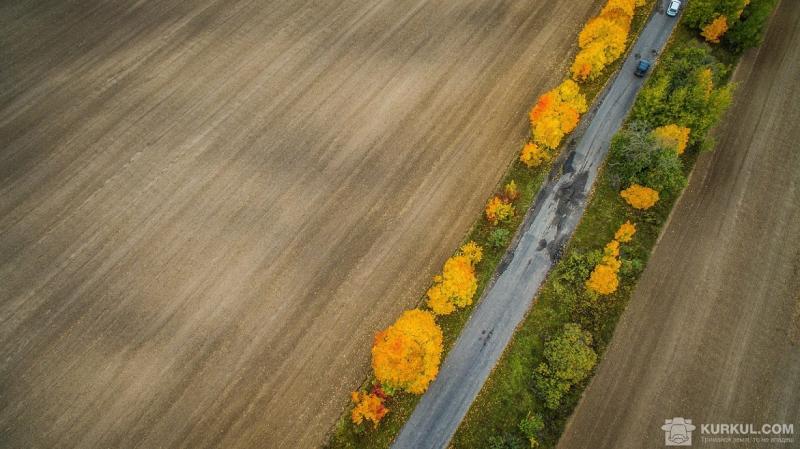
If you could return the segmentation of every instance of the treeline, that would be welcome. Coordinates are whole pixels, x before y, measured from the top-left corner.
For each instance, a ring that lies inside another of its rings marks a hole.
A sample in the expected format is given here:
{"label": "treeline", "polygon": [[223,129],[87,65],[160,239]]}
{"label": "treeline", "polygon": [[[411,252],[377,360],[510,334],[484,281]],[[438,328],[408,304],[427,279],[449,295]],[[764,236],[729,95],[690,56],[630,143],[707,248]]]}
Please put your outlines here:
{"label": "treeline", "polygon": [[598,358],[608,343],[672,206],[687,183],[687,176],[697,154],[714,146],[709,132],[720,120],[731,102],[732,88],[728,82],[732,68],[720,61],[736,60],[726,47],[714,49],[711,45],[683,33],[672,42],[634,104],[625,125],[612,140],[609,156],[583,219],[565,255],[549,275],[530,313],[455,437],[453,447],[485,447],[493,449],[514,449],[538,446],[551,447],[557,442],[564,425],[590,378]]}
{"label": "treeline", "polygon": [[710,43],[723,45],[733,52],[739,53],[748,48],[756,47],[761,44],[767,22],[778,0],[691,0],[687,5],[684,17],[686,25],[698,31],[705,40]]}

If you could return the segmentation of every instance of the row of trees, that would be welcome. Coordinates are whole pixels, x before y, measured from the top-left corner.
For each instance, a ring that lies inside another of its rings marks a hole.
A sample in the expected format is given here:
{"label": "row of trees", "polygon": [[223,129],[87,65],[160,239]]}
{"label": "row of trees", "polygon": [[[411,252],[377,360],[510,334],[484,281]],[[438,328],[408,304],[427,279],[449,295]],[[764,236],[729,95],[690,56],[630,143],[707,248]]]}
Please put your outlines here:
{"label": "row of trees", "polygon": [[[521,346],[530,353],[515,352],[515,363],[523,364],[532,359],[533,373],[530,387],[494,387],[507,397],[521,397],[529,404],[528,392],[537,399],[533,406],[515,407],[516,419],[525,417],[513,431],[497,418],[494,423],[502,433],[489,440],[491,449],[523,448],[523,440],[539,415],[545,419],[542,426],[561,425],[569,407],[578,401],[576,386],[586,382],[597,360],[596,355],[610,339],[633,282],[643,270],[645,260],[660,226],[666,218],[670,204],[686,184],[685,155],[713,147],[708,132],[719,120],[731,101],[731,89],[727,84],[729,69],[712,56],[711,46],[689,35],[677,35],[668,52],[638,97],[625,126],[613,139],[607,164],[601,178],[603,184],[589,206],[583,223],[564,258],[554,267],[537,301],[545,323],[534,329],[545,334],[553,332],[542,348],[537,334]],[[775,5],[771,0],[754,0],[741,11],[738,21],[721,37],[721,44],[727,45],[732,34],[743,22],[752,20],[764,5]],[[610,243],[594,250],[595,239],[585,237],[605,231],[605,226],[622,222]],[[715,20],[714,9],[728,0],[689,0],[688,8],[711,5],[712,15],[700,25],[705,26]],[[620,194],[624,203],[609,204],[606,187]],[[544,434],[548,443],[554,443],[557,431]],[[503,372],[514,374],[517,369],[515,365]],[[657,204],[661,206],[653,211],[646,211]],[[714,50],[724,54],[728,48]]]}
{"label": "row of trees", "polygon": [[719,119],[730,103],[732,94],[731,87],[723,81],[728,74],[728,68],[715,60],[707,46],[688,45],[677,49],[666,56],[659,69],[639,95],[632,111],[630,124],[616,135],[612,141],[608,166],[611,179],[621,191],[622,198],[635,209],[646,210],[656,204],[660,198],[677,194],[687,184],[681,156],[690,144],[704,149],[713,145],[707,138],[709,130]]}
{"label": "row of trees", "polygon": [[[457,310],[472,305],[478,289],[476,267],[483,259],[484,249],[474,241],[469,241],[445,262],[441,273],[433,277],[433,283],[426,293],[426,307],[406,311],[390,326],[376,334],[372,349],[372,364],[374,379],[364,390],[351,393],[352,404],[351,419],[358,433],[365,431],[368,422],[375,428],[389,412],[388,404],[397,393],[423,394],[437,375],[443,350],[443,333],[436,321],[437,316],[449,315]],[[510,231],[501,225],[507,224],[515,215],[514,203],[520,196],[518,185],[512,180],[504,186],[501,193],[493,196],[487,204],[485,212],[489,233],[487,240],[494,250],[504,247],[510,238]]]}
{"label": "row of trees", "polygon": [[578,45],[580,49],[572,65],[571,70],[574,79],[582,81],[595,79],[602,73],[603,69],[621,57],[625,50],[636,6],[644,6],[644,0],[609,0],[599,15],[588,22],[579,35]]}
{"label": "row of trees", "polygon": [[588,22],[578,36],[579,51],[571,67],[572,79],[565,80],[560,85],[540,96],[529,115],[532,129],[532,138],[523,148],[519,156],[520,161],[530,168],[537,167],[553,158],[555,149],[559,147],[565,136],[576,128],[582,115],[588,108],[586,97],[581,91],[578,83],[596,79],[608,65],[619,59],[625,51],[636,7],[644,5],[646,0],[608,0],[598,16]]}
{"label": "row of trees", "polygon": [[436,321],[436,316],[450,314],[457,308],[465,307],[472,303],[477,287],[475,267],[483,258],[483,249],[474,242],[468,242],[461,247],[457,253],[445,262],[442,273],[434,277],[434,283],[427,293],[427,310],[418,308],[406,311],[390,326],[376,334],[372,348],[372,365],[375,381],[364,390],[351,393],[353,405],[351,419],[357,429],[363,430],[368,421],[375,427],[390,412],[387,403],[391,397],[402,391],[413,394],[423,394],[438,373],[443,349],[443,333]]}
{"label": "row of trees", "polygon": [[762,43],[765,26],[778,0],[693,0],[688,3],[684,16],[684,20],[687,25],[699,31],[701,35],[708,42],[717,44],[722,43],[735,52],[740,52],[748,48],[755,47]]}
{"label": "row of trees", "polygon": [[[533,137],[522,149],[518,159],[529,168],[537,167],[553,159],[564,138],[577,127],[582,114],[588,110],[587,100],[578,83],[597,79],[605,68],[624,55],[636,7],[645,5],[646,0],[608,0],[598,16],[588,22],[578,36],[579,51],[571,67],[571,79],[564,80],[560,85],[540,96],[529,115]],[[545,344],[544,360],[534,371],[534,385],[548,409],[555,410],[560,406],[563,396],[590,374],[598,358],[592,347],[592,335],[575,322],[564,325],[561,332]],[[620,242],[629,242],[636,230],[634,225],[629,222],[621,226],[612,242],[608,244],[598,264],[589,265],[585,259],[579,265],[592,277],[587,281],[583,274],[577,275],[590,291],[614,291],[618,283],[617,273],[620,269],[619,252]],[[518,430],[528,439],[529,447],[536,447],[541,433],[545,428],[541,415],[531,413],[519,422]],[[486,208],[486,218],[495,225],[502,222],[511,202],[499,195],[492,198]],[[508,448],[510,440],[497,435],[489,444],[489,448]],[[682,135],[669,128],[659,138],[666,140],[680,139]]]}

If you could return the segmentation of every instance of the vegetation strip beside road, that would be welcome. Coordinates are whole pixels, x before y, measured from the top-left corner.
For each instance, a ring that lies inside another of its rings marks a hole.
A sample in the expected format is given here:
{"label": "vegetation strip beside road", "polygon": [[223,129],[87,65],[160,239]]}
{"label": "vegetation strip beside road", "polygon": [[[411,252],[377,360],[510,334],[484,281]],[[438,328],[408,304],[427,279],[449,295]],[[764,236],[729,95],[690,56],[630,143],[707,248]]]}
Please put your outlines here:
{"label": "vegetation strip beside road", "polygon": [[[586,347],[601,355],[611,339],[616,323],[630,296],[699,152],[714,145],[707,132],[719,119],[729,99],[730,89],[727,83],[740,51],[760,43],[763,24],[777,1],[755,0],[731,29],[732,34],[721,38],[722,45],[709,46],[698,38],[708,20],[691,16],[680,25],[644,91],[640,95],[625,128],[615,140],[607,166],[600,175],[592,198],[563,258],[550,273],[532,308],[461,425],[451,444],[455,448],[491,448],[554,447],[589,378],[590,371],[582,373],[587,361],[595,362],[583,352]],[[694,128],[685,152],[680,158],[680,172],[655,163],[636,176],[662,188],[659,202],[645,210],[632,209],[619,195],[625,176],[630,177],[632,164],[626,156],[639,138],[648,143],[644,131],[673,122]],[[603,244],[613,237],[619,225],[627,221],[636,222],[635,238],[622,248],[618,287],[610,295],[597,295],[587,291],[585,281],[602,256]],[[563,393],[555,407],[547,405],[547,388],[540,383],[539,368],[548,365],[548,355],[558,353],[571,374],[585,374]],[[711,74],[711,89],[706,101],[692,102],[692,94],[706,90],[709,84],[702,84],[707,68]],[[581,335],[581,344],[564,337],[569,335],[564,326],[576,324],[587,334]]]}
{"label": "vegetation strip beside road", "polygon": [[[661,13],[652,15],[634,44],[631,53],[591,114],[588,127],[543,189],[523,228],[523,233],[510,261],[478,306],[443,365],[439,375],[425,394],[392,447],[396,449],[419,449],[446,447],[452,436],[529,309],[535,295],[553,265],[559,260],[566,245],[580,220],[600,168],[603,164],[613,136],[623,123],[645,81],[633,74],[641,55],[660,55],[677,21]],[[630,241],[635,228],[629,223],[630,230],[623,229],[615,243],[618,252],[619,243]],[[572,325],[573,335],[580,339],[581,331],[577,325]],[[588,358],[595,357],[587,348]]]}
{"label": "vegetation strip beside road", "polygon": [[[337,423],[326,446],[330,448],[386,448],[390,445],[419,402],[420,397],[412,394],[399,394],[392,397],[387,405],[392,410],[381,422],[378,428],[358,428],[351,423],[351,407],[347,408]],[[480,297],[496,275],[498,267],[503,261],[509,247],[516,244],[517,237],[511,238],[522,225],[525,214],[516,214],[509,220],[495,227],[480,216],[463,242],[476,241],[483,249],[483,260],[476,265],[477,285],[476,297]],[[517,187],[520,196],[513,203],[517,210],[528,210],[553,166],[562,164],[563,160],[552,157],[532,169],[518,159],[513,161],[499,186],[506,186],[513,182]],[[449,315],[440,317],[436,320],[444,332],[443,356],[447,355],[470,317],[476,304],[472,304]],[[622,65],[624,57],[611,63],[596,78],[581,83],[581,89],[588,102],[592,102]],[[648,0],[645,6],[638,8],[632,21],[629,42],[635,40],[652,11],[655,0]],[[363,382],[366,389],[375,379],[371,377]],[[566,144],[575,144],[571,139]]]}
{"label": "vegetation strip beside road", "polygon": [[[664,419],[680,417],[694,418],[694,424],[720,422],[735,416],[736,422],[800,423],[800,345],[791,339],[792,322],[800,288],[800,165],[796,142],[800,135],[800,82],[800,2],[782,1],[771,18],[764,43],[758,50],[745,53],[733,73],[736,92],[730,111],[714,132],[717,142],[714,151],[699,155],[683,195],[676,203],[598,367],[559,439],[558,449],[664,448]],[[751,447],[798,447],[796,435],[774,434],[767,439],[795,438],[793,443],[773,444],[751,438]],[[708,444],[695,440],[700,447],[728,446]],[[688,355],[675,364],[674,355]],[[613,426],[597,425],[612,422]]]}

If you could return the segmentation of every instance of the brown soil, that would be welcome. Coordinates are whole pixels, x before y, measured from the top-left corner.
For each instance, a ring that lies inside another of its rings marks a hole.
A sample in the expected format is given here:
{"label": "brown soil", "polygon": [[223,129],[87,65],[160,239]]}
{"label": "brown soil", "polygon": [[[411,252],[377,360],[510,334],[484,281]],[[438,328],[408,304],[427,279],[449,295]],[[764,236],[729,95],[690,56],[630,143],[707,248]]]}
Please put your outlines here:
{"label": "brown soil", "polygon": [[76,0],[20,1],[0,4],[0,365],[0,447],[312,447],[320,444],[367,371],[371,336],[420,298],[431,277],[457,245],[527,135],[526,113],[536,96],[560,80],[578,28],[597,9],[601,0],[557,1],[276,1],[221,0],[128,2]]}

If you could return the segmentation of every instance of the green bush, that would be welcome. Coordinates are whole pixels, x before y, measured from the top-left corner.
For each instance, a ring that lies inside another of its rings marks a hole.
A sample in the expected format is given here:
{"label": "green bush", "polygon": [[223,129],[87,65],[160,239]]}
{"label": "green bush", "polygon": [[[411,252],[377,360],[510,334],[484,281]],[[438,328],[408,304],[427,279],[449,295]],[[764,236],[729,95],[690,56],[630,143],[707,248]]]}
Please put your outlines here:
{"label": "green bush", "polygon": [[673,123],[691,129],[689,145],[701,144],[710,128],[717,122],[731,101],[732,88],[724,82],[729,70],[728,66],[720,63],[712,55],[709,47],[704,44],[682,45],[665,55],[652,79],[640,93],[635,103],[630,117],[632,122],[643,122],[649,129]]}
{"label": "green bush", "polygon": [[488,238],[488,242],[490,246],[496,249],[505,248],[507,245],[511,237],[511,233],[508,229],[502,228],[497,228],[492,230]]}
{"label": "green bush", "polygon": [[625,129],[617,133],[612,140],[608,165],[612,180],[616,183],[618,188],[626,188],[635,183],[649,187],[667,195],[679,192],[685,186],[686,181],[681,160],[677,152],[672,149],[663,147],[658,144],[649,129],[642,122],[633,122]]}
{"label": "green bush", "polygon": [[603,255],[601,251],[594,251],[586,253],[571,252],[558,267],[554,276],[559,282],[567,284],[572,287],[582,286],[584,282],[588,279],[593,269],[601,260]]}
{"label": "green bush", "polygon": [[746,7],[739,21],[728,31],[724,37],[724,41],[728,48],[738,53],[744,51],[745,49],[759,46],[762,42],[765,28],[768,20],[777,3],[777,0],[752,0],[750,4]]}
{"label": "green bush", "polygon": [[574,323],[569,323],[564,325],[562,333],[557,337],[547,342],[543,352],[545,362],[540,364],[536,369],[534,375],[534,382],[548,409],[556,410],[560,406],[562,398],[573,386],[586,378],[591,372],[597,361],[597,356],[591,346],[592,342],[591,334],[582,330],[580,326]]}
{"label": "green bush", "polygon": [[527,449],[528,444],[517,437],[510,434],[506,434],[501,436],[493,436],[489,438],[488,443],[488,449]]}
{"label": "green bush", "polygon": [[532,448],[538,447],[538,440],[540,432],[544,429],[544,423],[542,417],[537,414],[529,414],[521,420],[518,427],[520,431],[529,441],[531,449]]}

